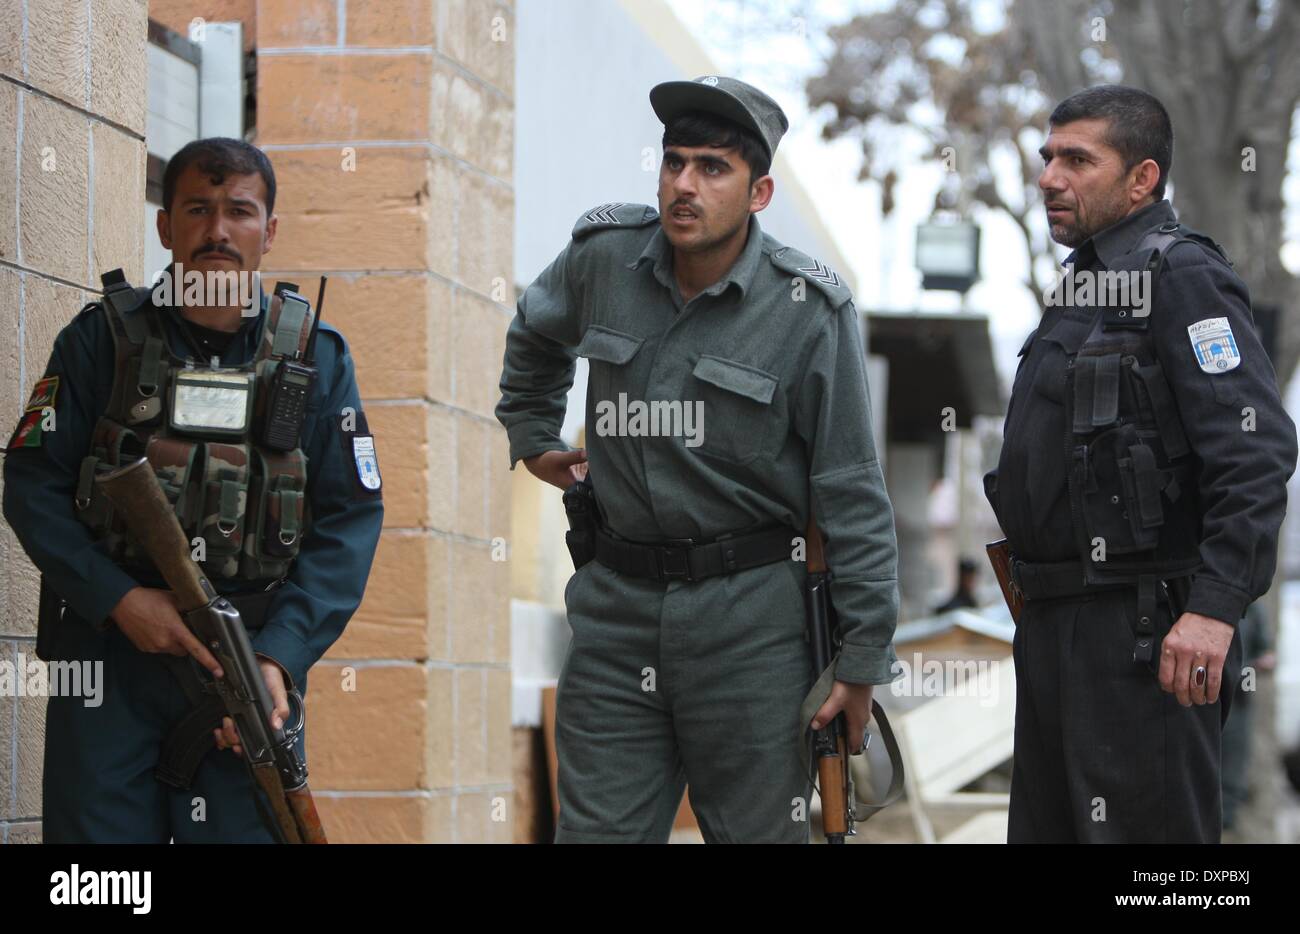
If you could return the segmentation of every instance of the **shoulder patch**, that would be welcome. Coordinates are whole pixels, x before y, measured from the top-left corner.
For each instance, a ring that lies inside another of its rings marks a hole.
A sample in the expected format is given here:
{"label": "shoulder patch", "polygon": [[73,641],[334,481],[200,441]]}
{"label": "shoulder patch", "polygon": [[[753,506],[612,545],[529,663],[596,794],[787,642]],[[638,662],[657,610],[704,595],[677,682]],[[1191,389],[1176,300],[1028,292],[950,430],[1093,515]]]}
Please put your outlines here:
{"label": "shoulder patch", "polygon": [[61,378],[57,375],[51,375],[43,378],[36,383],[17,426],[6,445],[6,450],[41,447],[44,430],[53,430],[56,400]]}
{"label": "shoulder patch", "polygon": [[1227,372],[1237,367],[1242,359],[1227,316],[1201,320],[1191,325],[1187,329],[1198,364],[1203,371],[1215,375]]}
{"label": "shoulder patch", "polygon": [[657,210],[648,205],[633,203],[613,202],[596,206],[579,217],[572,231],[572,237],[577,238],[596,230],[620,227],[627,228],[643,227],[658,220],[659,216]]}
{"label": "shoulder patch", "polygon": [[368,426],[364,411],[359,409],[339,416],[339,436],[344,452],[345,461],[350,462],[349,474],[351,478],[352,494],[351,499],[355,501],[382,499],[382,481],[378,462],[374,436]]}
{"label": "shoulder patch", "polygon": [[835,309],[852,299],[852,294],[842,278],[832,269],[821,262],[791,247],[778,246],[769,253],[772,263],[779,269],[793,279],[800,279],[813,285],[825,294]]}

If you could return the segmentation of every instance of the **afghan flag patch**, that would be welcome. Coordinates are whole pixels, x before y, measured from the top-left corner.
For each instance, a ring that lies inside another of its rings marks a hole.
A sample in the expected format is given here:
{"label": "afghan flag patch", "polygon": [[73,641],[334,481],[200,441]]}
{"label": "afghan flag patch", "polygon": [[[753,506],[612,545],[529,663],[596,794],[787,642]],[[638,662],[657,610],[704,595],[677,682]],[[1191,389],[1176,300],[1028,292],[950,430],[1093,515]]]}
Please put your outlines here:
{"label": "afghan flag patch", "polygon": [[59,384],[59,375],[42,378],[35,385],[18,425],[5,448],[10,451],[25,448],[37,448],[41,446],[46,417],[53,415]]}

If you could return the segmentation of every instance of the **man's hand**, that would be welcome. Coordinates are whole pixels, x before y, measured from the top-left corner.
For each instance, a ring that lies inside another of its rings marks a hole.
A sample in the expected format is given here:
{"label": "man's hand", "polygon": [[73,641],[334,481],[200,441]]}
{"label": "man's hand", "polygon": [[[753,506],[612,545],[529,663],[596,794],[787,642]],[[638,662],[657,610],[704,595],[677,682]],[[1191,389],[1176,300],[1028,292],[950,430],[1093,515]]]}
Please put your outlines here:
{"label": "man's hand", "polygon": [[816,713],[811,724],[812,730],[820,730],[843,710],[847,723],[847,738],[850,754],[857,755],[863,751],[863,741],[866,728],[871,716],[873,685],[848,683],[836,680],[827,700]]}
{"label": "man's hand", "polygon": [[214,677],[221,677],[223,673],[217,660],[186,626],[179,613],[172,591],[136,586],[125,594],[111,612],[110,616],[135,647],[143,652],[172,654],[178,656],[189,654],[212,673]]}
{"label": "man's hand", "polygon": [[[1184,706],[1199,705],[1216,702],[1219,696],[1224,662],[1235,631],[1233,626],[1219,620],[1193,613],[1183,613],[1163,641],[1159,671],[1159,682],[1164,691],[1174,693],[1179,703]],[[1193,672],[1198,667],[1206,668],[1206,678],[1202,684],[1197,685]]]}
{"label": "man's hand", "polygon": [[[259,666],[274,706],[270,718],[271,727],[281,729],[289,713],[285,675],[278,664],[268,659],[259,657]],[[237,730],[232,719],[224,716],[222,728],[213,730],[218,750],[229,748],[238,756],[242,756],[242,748]]]}
{"label": "man's hand", "polygon": [[534,476],[563,490],[587,476],[587,452],[583,449],[573,451],[550,451],[522,460],[526,467]]}

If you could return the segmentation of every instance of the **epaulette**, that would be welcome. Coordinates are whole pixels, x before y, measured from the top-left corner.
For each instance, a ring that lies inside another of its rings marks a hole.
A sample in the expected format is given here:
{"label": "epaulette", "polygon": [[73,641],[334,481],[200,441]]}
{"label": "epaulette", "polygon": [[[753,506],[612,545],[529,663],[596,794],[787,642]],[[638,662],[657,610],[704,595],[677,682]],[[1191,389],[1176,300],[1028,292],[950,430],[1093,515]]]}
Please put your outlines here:
{"label": "epaulette", "polygon": [[852,298],[851,290],[836,272],[819,261],[792,247],[780,246],[768,253],[773,264],[792,278],[798,277],[815,286],[825,294],[830,302],[831,307],[837,308]]}
{"label": "epaulette", "polygon": [[576,239],[600,229],[644,227],[659,220],[659,214],[655,208],[643,204],[614,202],[596,206],[579,217],[572,231],[572,237]]}

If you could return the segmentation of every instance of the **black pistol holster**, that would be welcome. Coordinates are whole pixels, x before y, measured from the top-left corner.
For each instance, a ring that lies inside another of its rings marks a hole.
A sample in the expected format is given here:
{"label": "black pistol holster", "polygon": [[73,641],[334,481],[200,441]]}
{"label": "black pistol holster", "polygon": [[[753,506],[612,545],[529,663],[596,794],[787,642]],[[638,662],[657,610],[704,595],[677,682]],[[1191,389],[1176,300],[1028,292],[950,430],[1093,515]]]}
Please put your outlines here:
{"label": "black pistol holster", "polygon": [[576,571],[595,558],[596,534],[599,523],[594,489],[589,479],[582,479],[564,490],[563,501],[570,528],[564,535]]}

